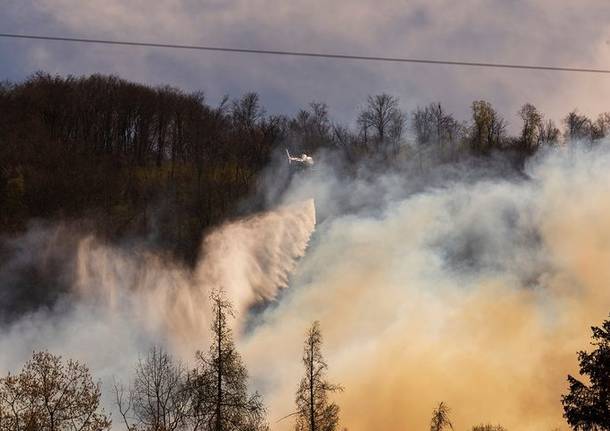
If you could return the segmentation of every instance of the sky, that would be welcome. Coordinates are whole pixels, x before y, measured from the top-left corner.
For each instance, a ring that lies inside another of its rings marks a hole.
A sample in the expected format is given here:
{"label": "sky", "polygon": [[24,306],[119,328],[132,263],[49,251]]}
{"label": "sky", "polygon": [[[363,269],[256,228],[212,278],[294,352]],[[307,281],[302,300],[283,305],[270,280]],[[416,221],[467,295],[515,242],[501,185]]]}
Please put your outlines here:
{"label": "sky", "polygon": [[[385,56],[602,68],[610,68],[610,3],[600,0],[565,1],[561,0],[522,1],[518,0],[397,0],[376,1],[350,0],[319,1],[225,0],[130,0],[3,0],[0,18],[0,32],[168,43]],[[156,85],[172,85],[189,91],[202,90],[213,105],[225,94],[235,97],[247,91],[258,91],[268,112],[292,114],[312,101],[327,102],[334,119],[350,123],[368,95],[385,92],[398,96],[405,110],[439,100],[462,121],[468,117],[470,103],[477,99],[490,100],[507,119],[511,128],[518,127],[517,109],[525,102],[533,103],[551,118],[558,120],[574,107],[591,116],[607,110],[606,101],[610,95],[610,75],[486,69],[432,65],[381,63],[144,48],[87,45],[0,39],[0,79],[18,81],[40,70],[63,75],[115,74],[129,80]]]}

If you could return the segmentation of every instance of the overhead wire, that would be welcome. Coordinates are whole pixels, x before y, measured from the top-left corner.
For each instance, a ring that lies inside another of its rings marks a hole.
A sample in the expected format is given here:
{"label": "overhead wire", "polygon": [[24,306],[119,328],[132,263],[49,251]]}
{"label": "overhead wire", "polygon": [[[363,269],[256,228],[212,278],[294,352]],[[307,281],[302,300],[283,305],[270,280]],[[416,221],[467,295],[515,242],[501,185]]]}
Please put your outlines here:
{"label": "overhead wire", "polygon": [[436,65],[459,66],[485,68],[512,69],[559,72],[585,73],[596,74],[610,74],[610,69],[586,67],[559,66],[527,64],[469,61],[442,59],[381,56],[357,55],[338,53],[264,49],[199,45],[192,45],[165,43],[81,38],[26,34],[0,33],[0,38],[64,42],[71,43],[97,44],[119,46],[160,48],[233,53],[243,53],[247,54],[303,57],[329,59],[375,62],[410,63]]}

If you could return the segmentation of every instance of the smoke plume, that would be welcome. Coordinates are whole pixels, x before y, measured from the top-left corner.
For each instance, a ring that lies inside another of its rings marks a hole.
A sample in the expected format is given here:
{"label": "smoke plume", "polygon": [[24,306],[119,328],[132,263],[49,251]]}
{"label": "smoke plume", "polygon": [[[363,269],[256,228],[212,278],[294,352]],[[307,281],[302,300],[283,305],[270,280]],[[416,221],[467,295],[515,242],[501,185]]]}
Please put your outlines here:
{"label": "smoke plume", "polygon": [[[610,312],[610,145],[604,144],[593,149],[555,148],[530,160],[524,175],[509,174],[500,161],[436,167],[427,173],[411,169],[381,174],[368,172],[348,181],[335,175],[335,166],[318,163],[315,171],[294,180],[287,195],[299,203],[223,226],[204,240],[200,262],[192,271],[160,255],[137,249],[110,247],[91,237],[78,240],[73,265],[68,267],[71,290],[50,306],[40,308],[4,326],[0,336],[0,370],[14,369],[28,357],[32,349],[46,348],[86,361],[106,383],[111,376],[126,377],[138,355],[152,343],[163,343],[185,360],[206,344],[209,314],[207,299],[210,289],[223,286],[238,309],[236,337],[254,386],[264,394],[273,430],[292,429],[291,419],[275,422],[294,410],[293,397],[301,372],[301,341],[312,320],[321,320],[330,379],[346,387],[335,399],[342,408],[342,425],[351,430],[398,430],[427,428],[432,410],[442,399],[452,408],[452,422],[461,430],[482,422],[500,423],[509,429],[530,430],[565,428],[559,396],[566,390],[565,375],[577,371],[575,352],[588,346],[589,326],[600,323]],[[253,304],[268,304],[253,311]],[[310,240],[317,215],[318,223]]]}
{"label": "smoke plume", "polygon": [[[371,184],[352,184],[348,187],[323,177],[300,185],[305,194],[316,191],[321,184],[335,184],[317,194],[330,200],[317,206],[331,208],[336,197],[347,194],[353,202],[382,197],[378,212],[368,209],[331,217],[319,224],[314,242],[295,274],[293,286],[277,307],[267,312],[256,332],[242,343],[254,375],[261,377],[273,419],[291,412],[296,379],[301,371],[299,338],[313,319],[321,320],[331,377],[347,389],[336,398],[342,409],[342,424],[351,430],[427,429],[433,408],[442,400],[451,405],[453,423],[461,430],[483,422],[500,423],[509,429],[532,430],[565,428],[559,396],[566,391],[566,374],[576,372],[576,350],[587,348],[591,325],[600,323],[610,312],[610,158],[607,145],[591,150],[555,149],[529,162],[525,177],[481,175],[478,180],[473,170],[444,172],[440,168],[428,182],[434,187],[411,186],[411,177],[388,174]],[[288,419],[277,424],[275,429],[288,430],[293,426]],[[273,352],[273,372],[268,372],[269,352]]]}

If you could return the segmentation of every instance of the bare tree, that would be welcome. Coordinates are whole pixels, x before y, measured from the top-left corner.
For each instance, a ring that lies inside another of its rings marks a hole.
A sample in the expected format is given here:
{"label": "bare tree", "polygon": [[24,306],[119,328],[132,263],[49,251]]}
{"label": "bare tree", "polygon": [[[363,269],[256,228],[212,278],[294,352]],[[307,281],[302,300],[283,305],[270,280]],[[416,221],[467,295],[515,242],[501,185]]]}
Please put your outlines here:
{"label": "bare tree", "polygon": [[563,120],[565,127],[564,136],[569,140],[574,140],[589,139],[591,136],[591,131],[592,125],[591,120],[587,117],[578,113],[575,109],[567,115]]}
{"label": "bare tree", "polygon": [[304,152],[310,154],[314,153],[319,147],[329,146],[332,140],[331,131],[331,123],[329,118],[327,105],[323,103],[313,102],[309,105],[309,109],[303,109],[299,111],[294,119],[290,123],[290,144],[294,146],[293,151],[298,152]]}
{"label": "bare tree", "polygon": [[560,136],[561,134],[560,130],[556,127],[555,123],[550,119],[546,120],[548,121],[542,123],[540,131],[540,141],[547,145],[555,145],[559,143]]}
{"label": "bare tree", "polygon": [[534,105],[527,103],[521,107],[518,113],[523,122],[521,133],[518,141],[520,149],[524,154],[529,155],[534,153],[538,148],[541,143],[541,139],[543,124],[543,118]]}
{"label": "bare tree", "polygon": [[363,139],[367,144],[372,143],[373,147],[378,153],[389,149],[395,154],[397,153],[400,145],[406,122],[405,114],[399,109],[399,99],[384,93],[379,95],[368,97],[366,108],[359,114],[358,121]]}
{"label": "bare tree", "polygon": [[192,372],[190,378],[190,386],[193,398],[193,414],[198,428],[208,431],[225,431],[234,430],[252,431],[268,429],[265,419],[265,410],[262,402],[262,398],[258,393],[248,394],[247,387],[248,374],[233,343],[232,332],[228,323],[228,318],[233,316],[232,306],[221,291],[216,291],[211,296],[214,318],[211,328],[213,337],[208,353],[198,352],[196,356],[200,366]]}
{"label": "bare tree", "polygon": [[610,132],[610,112],[605,112],[598,115],[597,119],[592,125],[592,129],[591,134],[593,140],[604,139]]}
{"label": "bare tree", "polygon": [[462,133],[463,126],[455,120],[451,114],[446,113],[440,103],[434,103],[422,108],[418,107],[413,113],[412,118],[412,126],[415,133],[417,143],[421,148],[431,147],[435,149],[438,157],[444,157],[449,153],[453,153]]}
{"label": "bare tree", "polygon": [[610,430],[610,318],[600,325],[591,328],[593,334],[591,344],[595,347],[591,352],[583,351],[578,351],[579,370],[582,377],[578,378],[568,375],[569,392],[561,397],[565,419],[574,430],[585,431]]}
{"label": "bare tree", "polygon": [[187,389],[186,381],[187,373],[182,365],[175,362],[169,354],[161,348],[154,346],[150,350],[145,358],[138,361],[133,382],[127,393],[121,385],[115,384],[116,403],[128,431],[138,430],[165,431],[173,431],[185,428],[189,413],[190,395]]}
{"label": "bare tree", "polygon": [[6,376],[0,380],[0,430],[93,431],[99,431],[111,428],[111,421],[100,407],[100,399],[101,393],[99,385],[93,382],[88,367],[72,360],[65,362],[59,357],[43,351],[34,353],[19,374]]}
{"label": "bare tree", "polygon": [[483,100],[479,100],[472,103],[472,124],[470,128],[470,141],[472,150],[478,153],[484,154],[501,147],[505,139],[506,127],[506,122],[500,117],[489,103]]}
{"label": "bare tree", "polygon": [[238,100],[233,102],[231,113],[232,125],[230,146],[235,151],[231,154],[234,165],[239,166],[239,160],[247,160],[249,165],[248,169],[235,169],[235,179],[238,181],[244,177],[245,172],[249,170],[254,166],[260,169],[267,164],[269,154],[271,153],[270,146],[273,142],[265,140],[265,132],[261,129],[267,127],[271,124],[266,119],[265,111],[260,102],[260,99],[257,93],[247,93]]}
{"label": "bare tree", "polygon": [[363,139],[347,127],[339,124],[333,124],[333,131],[332,140],[334,145],[342,154],[348,162],[354,164],[366,157],[368,153],[368,150],[366,144]]}
{"label": "bare tree", "polygon": [[261,105],[259,94],[252,92],[246,94],[239,99],[233,102],[231,111],[232,117],[236,127],[251,131],[254,129],[257,124],[264,117],[265,112]]}
{"label": "bare tree", "polygon": [[302,360],[305,367],[305,376],[302,378],[296,393],[296,431],[333,431],[337,428],[339,420],[339,407],[328,400],[328,394],[333,392],[342,391],[342,386],[331,384],[326,380],[327,365],[321,352],[322,337],[319,322],[315,321],[307,333]]}
{"label": "bare tree", "polygon": [[448,428],[453,430],[453,425],[450,420],[449,416],[450,410],[448,406],[444,402],[440,402],[436,409],[433,412],[430,427],[430,431],[442,431]]}

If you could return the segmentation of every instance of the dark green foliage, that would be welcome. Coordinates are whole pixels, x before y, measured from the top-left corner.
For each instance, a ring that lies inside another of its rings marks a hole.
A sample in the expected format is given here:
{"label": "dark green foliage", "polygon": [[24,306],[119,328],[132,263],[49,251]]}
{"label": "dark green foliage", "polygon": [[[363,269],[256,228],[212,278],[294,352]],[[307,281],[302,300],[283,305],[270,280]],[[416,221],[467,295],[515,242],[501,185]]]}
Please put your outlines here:
{"label": "dark green foliage", "polygon": [[580,374],[587,377],[588,384],[570,375],[568,376],[569,392],[561,398],[564,410],[564,416],[571,427],[576,430],[587,431],[610,430],[610,320],[605,320],[601,327],[592,327],[592,345],[596,348],[591,352],[581,351],[577,353],[580,366]]}

